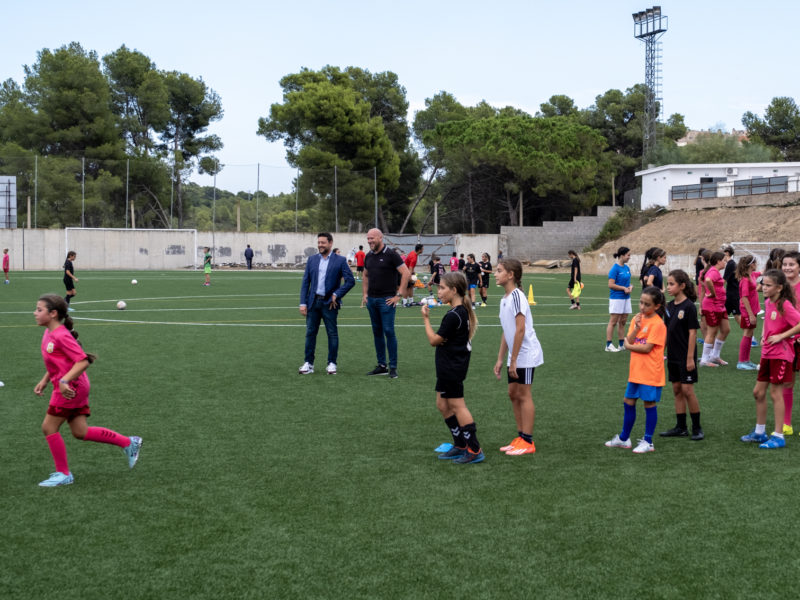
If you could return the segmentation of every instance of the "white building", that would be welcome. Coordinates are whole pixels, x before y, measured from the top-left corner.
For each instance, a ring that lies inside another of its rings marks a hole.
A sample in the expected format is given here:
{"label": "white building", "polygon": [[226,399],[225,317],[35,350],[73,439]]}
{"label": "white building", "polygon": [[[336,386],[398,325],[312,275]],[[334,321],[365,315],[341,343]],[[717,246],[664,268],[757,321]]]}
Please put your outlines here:
{"label": "white building", "polygon": [[725,197],[776,192],[789,192],[800,191],[800,162],[784,162],[780,163],[681,164],[660,166],[636,172],[636,176],[642,176],[641,209],[657,206],[669,207],[673,200]]}

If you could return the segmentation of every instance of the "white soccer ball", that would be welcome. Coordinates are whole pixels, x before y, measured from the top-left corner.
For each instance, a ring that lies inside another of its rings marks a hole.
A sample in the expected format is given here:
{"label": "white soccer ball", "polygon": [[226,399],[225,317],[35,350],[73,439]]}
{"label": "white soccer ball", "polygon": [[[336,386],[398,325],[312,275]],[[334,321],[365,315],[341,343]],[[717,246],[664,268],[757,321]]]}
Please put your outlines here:
{"label": "white soccer ball", "polygon": [[412,274],[411,277],[411,281],[416,282],[417,280],[417,276],[416,274]]}
{"label": "white soccer ball", "polygon": [[118,301],[116,305],[116,306],[118,310],[122,310],[126,309],[127,305],[126,302],[122,301]]}
{"label": "white soccer ball", "polygon": [[429,277],[430,276],[426,275],[424,276],[423,277],[423,282],[427,283],[429,279]]}
{"label": "white soccer ball", "polygon": [[131,280],[131,282],[132,285],[135,285],[139,282],[135,279]]}

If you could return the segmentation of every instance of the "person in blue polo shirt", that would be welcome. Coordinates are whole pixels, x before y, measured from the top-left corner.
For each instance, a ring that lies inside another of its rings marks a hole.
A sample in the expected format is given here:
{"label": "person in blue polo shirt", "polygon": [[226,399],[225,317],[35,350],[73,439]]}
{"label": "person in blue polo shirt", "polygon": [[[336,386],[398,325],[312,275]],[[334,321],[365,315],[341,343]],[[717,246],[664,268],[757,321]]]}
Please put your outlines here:
{"label": "person in blue polo shirt", "polygon": [[333,237],[329,232],[318,233],[318,254],[309,258],[303,276],[300,298],[300,313],[306,317],[305,361],[298,372],[305,375],[314,373],[315,348],[320,321],[324,321],[328,342],[328,361],[326,373],[334,376],[337,372],[338,346],[338,337],[337,320],[342,298],[355,284],[352,272],[345,258],[339,254],[331,252]]}
{"label": "person in blue polo shirt", "polygon": [[[400,255],[384,245],[382,230],[375,228],[368,231],[367,240],[370,250],[365,259],[365,269],[362,284],[363,302],[367,307],[371,320],[378,365],[366,375],[387,375],[391,378],[397,378],[397,340],[394,329],[396,304],[402,296],[410,277],[410,272]],[[388,349],[388,364],[386,357]]]}
{"label": "person in blue polo shirt", "polygon": [[[630,249],[623,246],[614,254],[615,262],[608,275],[609,299],[609,308],[610,318],[607,328],[606,352],[618,352],[624,349],[625,328],[628,316],[631,312],[631,296],[632,287],[630,283],[631,275],[630,269],[627,263],[630,259]],[[615,325],[618,331],[619,347],[614,344],[613,337]]]}

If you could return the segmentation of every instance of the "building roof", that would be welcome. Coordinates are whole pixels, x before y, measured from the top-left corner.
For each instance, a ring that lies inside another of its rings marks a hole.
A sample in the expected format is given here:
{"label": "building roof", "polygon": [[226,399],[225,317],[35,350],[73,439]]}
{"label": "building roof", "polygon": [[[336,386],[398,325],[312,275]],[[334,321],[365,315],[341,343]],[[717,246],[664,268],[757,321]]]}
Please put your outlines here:
{"label": "building roof", "polygon": [[783,167],[800,171],[800,162],[772,162],[770,163],[707,163],[685,164],[676,164],[664,165],[635,172],[635,176],[641,176],[673,170],[686,170],[688,169],[699,170],[715,168],[727,168],[731,167],[738,168],[758,168],[771,169]]}

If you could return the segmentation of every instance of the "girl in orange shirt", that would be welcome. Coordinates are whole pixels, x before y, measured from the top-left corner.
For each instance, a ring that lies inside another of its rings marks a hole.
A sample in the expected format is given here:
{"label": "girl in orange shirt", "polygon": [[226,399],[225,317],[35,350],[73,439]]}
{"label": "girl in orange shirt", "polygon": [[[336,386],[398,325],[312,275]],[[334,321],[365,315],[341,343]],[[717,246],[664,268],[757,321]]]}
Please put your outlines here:
{"label": "girl in orange shirt", "polygon": [[646,417],[644,437],[633,450],[634,453],[645,453],[654,451],[652,439],[657,423],[657,407],[665,381],[664,357],[667,329],[662,317],[664,310],[664,295],[660,289],[651,286],[644,289],[640,298],[640,311],[633,319],[624,342],[624,347],[631,352],[628,384],[625,392],[623,425],[621,433],[605,443],[606,447],[630,449],[632,445],[630,439],[630,434],[636,419],[636,399],[642,399]]}

